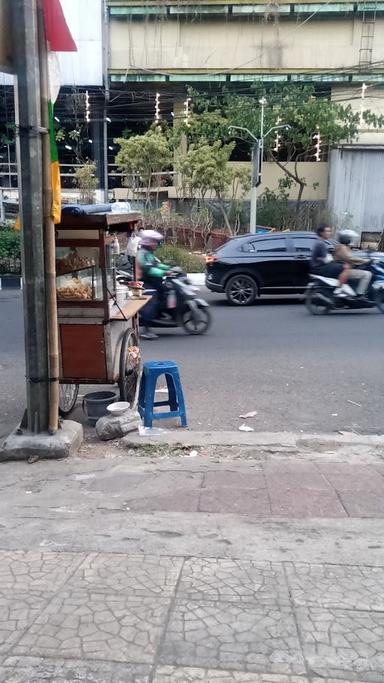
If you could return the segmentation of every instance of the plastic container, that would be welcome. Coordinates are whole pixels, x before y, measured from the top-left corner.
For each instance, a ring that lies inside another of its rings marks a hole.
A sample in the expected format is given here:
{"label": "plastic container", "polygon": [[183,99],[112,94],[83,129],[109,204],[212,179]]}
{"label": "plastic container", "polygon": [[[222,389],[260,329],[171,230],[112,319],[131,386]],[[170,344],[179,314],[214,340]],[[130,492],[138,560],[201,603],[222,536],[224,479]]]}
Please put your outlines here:
{"label": "plastic container", "polygon": [[124,402],[120,401],[119,402],[113,403],[107,406],[107,413],[108,411],[111,415],[118,416],[124,414],[130,407],[130,403],[123,401]]}
{"label": "plastic container", "polygon": [[108,413],[107,406],[117,401],[117,394],[112,391],[99,391],[86,394],[83,399],[83,410],[90,425],[95,426],[99,418],[104,416]]}

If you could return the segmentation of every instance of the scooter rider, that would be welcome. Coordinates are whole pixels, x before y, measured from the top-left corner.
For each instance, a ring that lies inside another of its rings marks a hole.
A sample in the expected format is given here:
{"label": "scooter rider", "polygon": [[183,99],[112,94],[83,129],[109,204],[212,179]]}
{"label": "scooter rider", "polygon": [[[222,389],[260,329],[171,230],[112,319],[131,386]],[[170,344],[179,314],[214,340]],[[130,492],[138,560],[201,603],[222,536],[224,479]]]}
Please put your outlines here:
{"label": "scooter rider", "polygon": [[150,322],[158,317],[159,313],[160,305],[164,295],[162,281],[165,275],[171,270],[170,266],[164,264],[156,257],[154,253],[163,240],[163,236],[158,232],[154,230],[143,230],[140,236],[141,238],[140,247],[137,253],[136,261],[139,267],[145,287],[149,289],[156,290],[153,294],[151,300],[142,310],[142,318],[145,323],[145,330],[142,336],[145,339],[154,339],[158,336],[150,330]]}
{"label": "scooter rider", "polygon": [[344,286],[347,282],[350,274],[350,267],[345,263],[336,263],[330,252],[330,248],[329,241],[332,235],[331,228],[325,224],[321,224],[317,229],[318,239],[313,247],[310,264],[310,269],[313,274],[320,275],[324,277],[338,279],[340,286],[335,290],[335,294],[339,296],[347,296],[347,293],[343,291]]}
{"label": "scooter rider", "polygon": [[357,281],[357,285],[355,288],[356,294],[361,297],[364,297],[368,289],[372,276],[370,272],[366,270],[353,268],[353,266],[364,265],[369,264],[369,259],[362,258],[355,255],[350,247],[356,237],[356,233],[354,231],[345,229],[340,231],[337,236],[338,244],[335,249],[334,255],[335,261],[341,264],[347,264],[351,270],[349,270],[349,280]]}

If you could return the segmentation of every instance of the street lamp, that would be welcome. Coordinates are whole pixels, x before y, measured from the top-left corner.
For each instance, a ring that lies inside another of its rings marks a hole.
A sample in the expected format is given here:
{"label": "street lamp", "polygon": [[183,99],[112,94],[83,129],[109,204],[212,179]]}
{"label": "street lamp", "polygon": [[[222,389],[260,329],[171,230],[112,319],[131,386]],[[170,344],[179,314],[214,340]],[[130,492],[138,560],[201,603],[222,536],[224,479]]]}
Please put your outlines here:
{"label": "street lamp", "polygon": [[259,101],[262,107],[261,128],[260,138],[257,138],[248,128],[239,126],[230,126],[228,129],[229,132],[236,130],[242,131],[246,133],[254,140],[254,144],[252,146],[252,179],[251,186],[250,209],[250,233],[255,233],[257,225],[257,188],[261,183],[261,176],[263,156],[263,141],[270,133],[276,130],[283,129],[287,130],[292,127],[288,124],[282,124],[272,127],[264,134],[263,130],[264,124],[264,107],[266,103],[265,97]]}

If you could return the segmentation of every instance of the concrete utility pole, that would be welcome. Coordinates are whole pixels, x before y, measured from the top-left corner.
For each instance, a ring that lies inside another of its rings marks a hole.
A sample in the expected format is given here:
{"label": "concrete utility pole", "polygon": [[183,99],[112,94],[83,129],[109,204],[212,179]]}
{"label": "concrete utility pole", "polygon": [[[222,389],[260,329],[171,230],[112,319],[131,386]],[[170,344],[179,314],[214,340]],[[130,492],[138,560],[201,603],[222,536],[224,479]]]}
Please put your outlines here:
{"label": "concrete utility pole", "polygon": [[26,370],[27,418],[28,428],[34,434],[48,430],[49,401],[48,340],[44,262],[42,163],[42,141],[38,31],[36,5],[36,0],[11,0],[15,70],[17,75],[15,89],[16,109],[17,150],[19,165],[19,193],[22,230],[24,318]]}
{"label": "concrete utility pole", "polygon": [[104,202],[108,204],[109,198],[109,188],[108,145],[108,124],[110,121],[108,118],[108,106],[110,95],[108,66],[109,68],[109,37],[108,14],[108,5],[107,0],[103,0],[102,5],[102,16],[103,38],[103,77],[105,93],[105,97],[103,115],[103,160],[104,198]]}

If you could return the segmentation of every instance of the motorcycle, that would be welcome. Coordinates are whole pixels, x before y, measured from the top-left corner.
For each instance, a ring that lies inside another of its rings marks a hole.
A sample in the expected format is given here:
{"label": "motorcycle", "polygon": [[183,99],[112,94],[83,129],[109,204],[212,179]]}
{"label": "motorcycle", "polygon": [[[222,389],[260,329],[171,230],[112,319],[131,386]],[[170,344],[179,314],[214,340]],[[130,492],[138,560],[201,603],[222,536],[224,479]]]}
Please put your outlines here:
{"label": "motorcycle", "polygon": [[367,293],[365,297],[358,297],[352,288],[348,285],[344,286],[351,291],[348,295],[342,297],[335,293],[335,289],[339,287],[339,281],[335,279],[312,274],[311,281],[306,290],[305,301],[308,311],[313,315],[324,315],[334,310],[349,309],[368,309],[376,307],[384,314],[384,262],[373,258],[368,265],[363,268],[372,272],[372,278]]}
{"label": "motorcycle", "polygon": [[[140,318],[140,324],[156,328],[173,328],[182,327],[187,334],[194,335],[205,334],[211,325],[211,316],[208,303],[203,299],[196,296],[199,288],[194,286],[183,271],[175,266],[163,279],[163,295],[159,303],[158,318],[148,321]],[[130,274],[119,271],[116,280],[121,284],[128,284],[132,278]],[[157,290],[145,289],[144,294],[156,293]]]}

